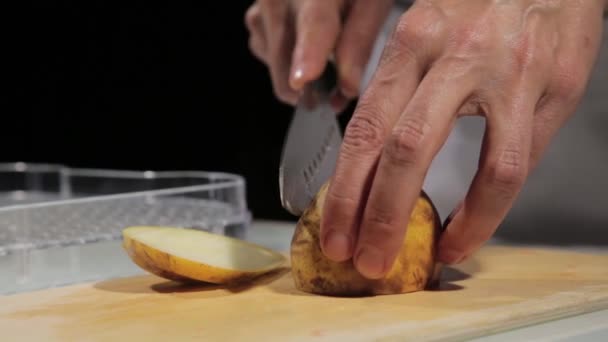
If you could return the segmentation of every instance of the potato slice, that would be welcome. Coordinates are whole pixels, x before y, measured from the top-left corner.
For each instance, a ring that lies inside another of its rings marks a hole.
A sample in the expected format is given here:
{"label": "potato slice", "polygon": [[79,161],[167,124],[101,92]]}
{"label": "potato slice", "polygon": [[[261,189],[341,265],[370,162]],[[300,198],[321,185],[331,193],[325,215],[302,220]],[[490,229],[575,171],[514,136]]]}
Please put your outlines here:
{"label": "potato slice", "polygon": [[247,280],[279,268],[285,263],[286,257],[272,250],[234,238],[192,229],[169,227],[136,226],[123,229],[123,246],[132,260],[140,267],[151,273],[164,278],[180,282],[200,281],[217,284],[222,284]]}

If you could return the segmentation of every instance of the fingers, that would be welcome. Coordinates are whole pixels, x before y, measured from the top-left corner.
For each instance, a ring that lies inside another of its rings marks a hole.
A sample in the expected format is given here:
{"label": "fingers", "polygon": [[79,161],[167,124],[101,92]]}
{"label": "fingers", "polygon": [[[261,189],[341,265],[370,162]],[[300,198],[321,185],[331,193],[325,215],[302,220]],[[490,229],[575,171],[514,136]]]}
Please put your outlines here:
{"label": "fingers", "polygon": [[294,105],[299,95],[290,87],[288,82],[291,62],[291,54],[294,44],[294,35],[293,28],[290,22],[288,1],[282,0],[264,0],[259,2],[260,6],[260,10],[264,19],[263,23],[266,40],[266,61],[269,67],[275,95],[282,101]]}
{"label": "fingers", "polygon": [[418,46],[419,42],[432,40],[417,40],[418,35],[412,35],[410,30],[416,27],[404,25],[396,30],[391,41],[385,49],[377,70],[360,100],[346,129],[336,168],[326,197],[324,213],[321,220],[321,246],[325,255],[330,259],[338,262],[348,260],[353,256],[360,220],[377,163],[386,139],[389,135],[391,129],[406,106],[418,86],[428,59],[427,55],[417,55],[415,51],[425,51],[411,48]]}
{"label": "fingers", "polygon": [[493,112],[487,115],[486,131],[481,152],[479,169],[461,206],[453,215],[451,221],[442,235],[439,246],[439,261],[449,264],[459,263],[476,250],[492,236],[512,206],[528,175],[532,140],[532,130],[535,108],[540,95],[530,89],[518,92],[520,96],[511,96],[511,105],[505,105],[495,102],[489,106]]}
{"label": "fingers", "polygon": [[340,90],[344,97],[351,99],[358,95],[360,83],[366,66],[370,56],[376,38],[391,8],[393,0],[358,0],[353,2],[352,6],[349,10],[349,14],[345,23],[344,28],[339,38],[336,51],[336,60],[337,64]]}
{"label": "fingers", "polygon": [[304,85],[320,76],[325,68],[330,56],[334,49],[341,26],[341,18],[340,18],[343,0],[310,0],[297,2],[297,7],[294,11],[297,13],[296,24],[296,41],[289,80],[290,86],[296,90],[301,90]]}
{"label": "fingers", "polygon": [[438,63],[430,71],[421,83],[414,96],[397,122],[384,147],[376,172],[362,220],[354,261],[359,272],[368,278],[379,278],[384,276],[390,269],[401,247],[408,222],[415,203],[419,196],[426,172],[433,158],[445,141],[455,120],[458,110],[474,90],[478,80],[475,74],[451,63]]}
{"label": "fingers", "polygon": [[266,58],[266,49],[267,51],[266,43],[267,45],[264,29],[263,22],[259,5],[256,3],[247,10],[245,18],[246,27],[247,27],[250,33],[249,42],[249,47],[252,52],[258,59],[264,63],[267,63]]}

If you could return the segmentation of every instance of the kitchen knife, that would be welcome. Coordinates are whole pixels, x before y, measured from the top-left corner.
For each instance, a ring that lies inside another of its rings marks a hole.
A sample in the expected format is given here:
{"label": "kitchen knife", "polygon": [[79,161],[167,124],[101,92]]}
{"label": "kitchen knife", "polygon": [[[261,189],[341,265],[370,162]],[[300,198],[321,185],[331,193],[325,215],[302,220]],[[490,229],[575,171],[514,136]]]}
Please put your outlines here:
{"label": "kitchen knife", "polygon": [[342,140],[342,136],[336,114],[330,104],[330,93],[335,86],[337,77],[335,67],[330,62],[321,77],[305,87],[295,111],[284,144],[279,171],[280,195],[283,207],[293,215],[300,216],[324,183],[328,180],[334,170],[339,150]]}

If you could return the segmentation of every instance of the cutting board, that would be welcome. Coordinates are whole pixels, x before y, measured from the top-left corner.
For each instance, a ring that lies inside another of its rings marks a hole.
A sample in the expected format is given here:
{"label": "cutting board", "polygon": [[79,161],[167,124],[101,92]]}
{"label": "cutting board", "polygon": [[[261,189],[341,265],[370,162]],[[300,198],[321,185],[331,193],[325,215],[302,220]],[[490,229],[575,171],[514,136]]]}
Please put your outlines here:
{"label": "cutting board", "polygon": [[295,289],[288,269],[264,276],[251,285],[233,288],[211,285],[183,286],[152,276],[138,276],[9,296],[0,297],[0,333],[9,340],[112,341],[168,341],[172,340],[221,341],[326,341],[411,340],[415,341],[471,338],[489,333],[608,307],[608,254],[581,254],[547,249],[488,246],[464,264],[446,270],[442,287],[437,290],[398,295],[357,298],[341,298],[317,296],[299,292]]}

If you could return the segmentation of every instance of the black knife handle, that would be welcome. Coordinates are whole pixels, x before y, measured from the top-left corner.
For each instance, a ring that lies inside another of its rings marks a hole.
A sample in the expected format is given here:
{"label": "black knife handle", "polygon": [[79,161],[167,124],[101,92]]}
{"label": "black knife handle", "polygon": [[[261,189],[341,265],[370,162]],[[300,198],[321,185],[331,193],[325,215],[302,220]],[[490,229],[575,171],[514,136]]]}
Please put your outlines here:
{"label": "black knife handle", "polygon": [[336,87],[337,83],[337,70],[333,62],[328,62],[320,78],[313,82],[312,85],[316,92],[323,94],[328,94]]}

